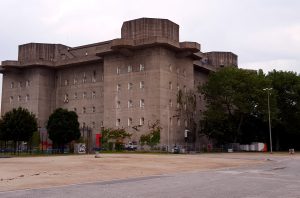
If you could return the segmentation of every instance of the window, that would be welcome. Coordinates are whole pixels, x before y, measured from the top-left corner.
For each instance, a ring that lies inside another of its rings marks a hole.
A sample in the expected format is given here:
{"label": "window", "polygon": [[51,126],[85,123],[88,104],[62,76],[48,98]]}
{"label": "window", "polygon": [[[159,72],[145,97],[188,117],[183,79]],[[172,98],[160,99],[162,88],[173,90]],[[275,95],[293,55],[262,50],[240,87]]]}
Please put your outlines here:
{"label": "window", "polygon": [[121,90],[121,85],[119,84],[117,84],[117,92],[120,92]]}
{"label": "window", "polygon": [[86,73],[84,71],[83,76],[82,82],[85,83],[86,83]]}
{"label": "window", "polygon": [[132,72],[132,66],[130,64],[128,67],[128,73]]}
{"label": "window", "polygon": [[18,84],[19,88],[23,87],[22,86],[22,82],[20,80]]}
{"label": "window", "polygon": [[128,83],[128,90],[131,90],[133,85],[132,83]]}
{"label": "window", "polygon": [[140,81],[140,89],[144,89],[144,81]]}
{"label": "window", "polygon": [[116,107],[119,108],[120,108],[120,103],[121,105],[120,101],[117,101],[117,103]]}
{"label": "window", "polygon": [[177,85],[177,91],[181,90],[180,89],[180,85],[178,83]]}
{"label": "window", "polygon": [[74,112],[77,112],[77,108],[74,108]]}
{"label": "window", "polygon": [[94,105],[92,108],[92,112],[95,113],[96,111],[96,109]]}
{"label": "window", "polygon": [[30,81],[28,79],[26,82],[26,87],[29,87],[30,85]]}
{"label": "window", "polygon": [[116,122],[116,126],[119,127],[120,125],[120,119],[117,119]]}
{"label": "window", "polygon": [[92,82],[96,82],[96,71],[93,71]]}
{"label": "window", "polygon": [[132,108],[133,106],[132,100],[129,100],[128,103],[128,108]]}
{"label": "window", "polygon": [[101,121],[100,126],[103,126],[103,121]]}
{"label": "window", "polygon": [[69,102],[68,95],[69,94],[65,94],[64,99],[64,103],[68,103]]}
{"label": "window", "polygon": [[144,125],[144,117],[141,117],[140,120],[140,124],[141,126]]}
{"label": "window", "polygon": [[145,68],[141,63],[139,69],[141,70],[139,71],[144,71]]}
{"label": "window", "polygon": [[181,125],[180,120],[180,118],[177,118],[177,126],[180,126]]}
{"label": "window", "polygon": [[64,84],[66,87],[69,83],[69,81],[67,80],[66,81],[65,79]]}
{"label": "window", "polygon": [[30,98],[29,94],[27,94],[25,99],[26,101],[26,102],[30,100]]}
{"label": "window", "polygon": [[171,98],[169,101],[169,107],[172,107],[173,105]]}
{"label": "window", "polygon": [[19,94],[18,99],[19,103],[21,100],[21,96]]}
{"label": "window", "polygon": [[169,82],[169,89],[172,90],[172,82]]}
{"label": "window", "polygon": [[140,102],[140,108],[144,108],[145,103],[144,105],[144,99],[141,99]]}
{"label": "window", "polygon": [[86,57],[88,54],[87,50],[85,53]]}
{"label": "window", "polygon": [[84,123],[83,121],[82,126],[85,127],[86,125],[85,121]]}
{"label": "window", "polygon": [[94,91],[92,91],[92,97],[93,99],[96,98],[96,92]]}
{"label": "window", "polygon": [[128,118],[128,126],[131,126],[132,124],[132,118]]}
{"label": "window", "polygon": [[86,109],[87,108],[83,107],[82,112],[83,113],[85,114],[86,113]]}
{"label": "window", "polygon": [[76,91],[74,94],[74,99],[77,99],[78,97]]}
{"label": "window", "polygon": [[117,74],[119,75],[121,72],[121,70],[118,66],[117,68]]}
{"label": "window", "polygon": [[11,83],[10,87],[13,88],[14,88],[14,82],[11,82]]}
{"label": "window", "polygon": [[77,83],[77,78],[74,78],[73,83],[75,86]]}
{"label": "window", "polygon": [[83,92],[83,99],[87,98],[86,97],[86,92]]}
{"label": "window", "polygon": [[171,116],[169,119],[170,126],[174,125],[173,124],[173,121]]}
{"label": "window", "polygon": [[13,102],[13,96],[10,96],[10,100],[9,98],[10,104]]}
{"label": "window", "polygon": [[92,128],[95,128],[95,122],[92,122]]}

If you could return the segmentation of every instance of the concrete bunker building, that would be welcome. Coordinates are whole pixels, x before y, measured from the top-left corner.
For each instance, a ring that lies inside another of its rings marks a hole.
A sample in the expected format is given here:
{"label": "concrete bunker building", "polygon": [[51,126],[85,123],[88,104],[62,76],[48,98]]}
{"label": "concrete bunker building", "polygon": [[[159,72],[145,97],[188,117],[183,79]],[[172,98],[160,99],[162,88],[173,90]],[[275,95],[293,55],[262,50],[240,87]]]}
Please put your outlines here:
{"label": "concrete bunker building", "polygon": [[[133,134],[132,139],[138,141],[141,134],[149,132],[148,124],[159,120],[162,128],[161,135],[161,146],[169,144],[184,145],[184,130],[189,128],[188,124],[184,117],[178,115],[177,94],[179,90],[186,92],[195,88],[198,84],[206,81],[209,73],[217,70],[221,67],[232,66],[237,66],[237,56],[231,52],[201,52],[200,44],[196,42],[179,42],[179,26],[168,19],[141,18],[124,22],[121,29],[121,38],[75,47],[71,47],[59,44],[30,43],[19,46],[18,61],[2,61],[1,70],[3,77],[3,89],[1,109],[1,115],[13,108],[21,107],[26,108],[37,116],[39,127],[45,129],[49,115],[56,109],[60,107],[77,112],[81,127],[87,127],[92,131],[89,137],[93,143],[90,147],[94,147],[97,134],[101,133],[101,128],[124,128]],[[200,116],[200,112],[204,107],[204,101],[199,101],[195,110],[196,115]]]}

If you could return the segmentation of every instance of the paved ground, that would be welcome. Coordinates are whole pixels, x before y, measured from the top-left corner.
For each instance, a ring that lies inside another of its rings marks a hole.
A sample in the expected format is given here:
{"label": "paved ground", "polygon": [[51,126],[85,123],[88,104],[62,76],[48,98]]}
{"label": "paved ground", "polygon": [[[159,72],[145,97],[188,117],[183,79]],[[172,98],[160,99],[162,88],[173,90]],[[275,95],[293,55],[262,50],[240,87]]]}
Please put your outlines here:
{"label": "paved ground", "polygon": [[76,198],[83,197],[87,198],[91,197],[107,197],[112,198],[117,197],[148,198],[157,197],[168,198],[179,197],[183,198],[196,197],[214,198],[217,197],[228,197],[232,198],[237,197],[248,197],[246,198],[262,197],[283,198],[300,197],[300,156],[251,155],[247,156],[235,155],[217,156],[209,156],[215,158],[230,158],[235,160],[247,158],[260,161],[265,160],[267,163],[253,165],[245,167],[225,168],[214,170],[197,171],[177,173],[170,173],[161,175],[117,180],[70,185],[58,187],[29,190],[24,190],[4,192],[0,193],[0,198],[20,197],[24,198],[41,197],[46,198],[69,197]]}
{"label": "paved ground", "polygon": [[245,159],[242,154],[239,159],[235,158],[240,154],[233,155],[229,154],[210,154],[194,155],[140,154],[125,154],[102,154],[100,158],[95,158],[94,155],[84,155],[37,157],[31,157],[0,159],[0,191],[16,190],[57,186],[88,182],[109,181],[119,179],[125,179],[182,172],[193,171],[200,171],[228,167],[235,167],[253,164],[262,163],[261,161],[252,159],[249,157]]}

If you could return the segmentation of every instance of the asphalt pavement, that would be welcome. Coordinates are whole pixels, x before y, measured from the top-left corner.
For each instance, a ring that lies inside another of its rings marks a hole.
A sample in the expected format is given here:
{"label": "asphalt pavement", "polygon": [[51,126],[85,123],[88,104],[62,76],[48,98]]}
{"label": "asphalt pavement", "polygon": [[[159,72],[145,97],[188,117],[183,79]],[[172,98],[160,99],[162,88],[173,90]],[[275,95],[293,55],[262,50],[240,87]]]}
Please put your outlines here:
{"label": "asphalt pavement", "polygon": [[273,157],[271,156],[265,159],[266,163],[258,165],[240,168],[232,168],[195,172],[161,175],[122,180],[118,180],[71,185],[59,187],[0,192],[0,198],[64,198],[68,197],[73,198],[130,198],[217,198],[300,198],[300,156]]}

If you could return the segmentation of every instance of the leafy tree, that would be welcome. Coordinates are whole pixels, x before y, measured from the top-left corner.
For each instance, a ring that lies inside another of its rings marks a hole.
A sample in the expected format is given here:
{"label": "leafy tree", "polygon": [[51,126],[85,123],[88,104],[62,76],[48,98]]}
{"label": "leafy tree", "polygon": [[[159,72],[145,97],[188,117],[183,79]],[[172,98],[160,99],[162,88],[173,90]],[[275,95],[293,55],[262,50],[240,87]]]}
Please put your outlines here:
{"label": "leafy tree", "polygon": [[[211,138],[217,139],[219,143],[234,142],[241,141],[243,135],[242,130],[244,125],[254,118],[258,118],[267,121],[267,99],[266,92],[262,89],[270,86],[270,82],[265,77],[262,71],[257,72],[248,70],[240,69],[233,67],[228,67],[210,75],[208,82],[199,88],[200,93],[203,94],[207,104],[206,109],[203,113],[203,118],[201,121],[201,132]],[[270,97],[271,101],[270,101],[273,114],[272,113],[273,119],[276,115],[276,101]]]}
{"label": "leafy tree", "polygon": [[0,122],[0,138],[5,141],[12,140],[14,143],[15,152],[18,145],[20,141],[23,141],[28,142],[31,138],[33,135],[33,133],[37,131],[37,121],[34,114],[29,112],[28,110],[20,107],[16,109],[15,108],[10,111],[5,113]]}
{"label": "leafy tree", "polygon": [[65,144],[69,143],[74,140],[78,140],[80,138],[81,134],[79,128],[78,116],[77,115],[74,111],[69,111],[65,109],[59,108],[58,107],[50,116],[47,125],[48,135],[49,133],[49,138],[53,141],[53,145],[56,146],[61,149],[62,152],[64,152],[64,148]]}
{"label": "leafy tree", "polygon": [[112,142],[113,146],[111,147],[119,149],[123,143],[124,139],[127,138],[131,137],[131,134],[128,133],[124,130],[126,129],[114,129],[108,128],[103,130],[102,131],[102,135],[101,139],[102,143],[102,146],[107,149],[110,149],[110,145]]}
{"label": "leafy tree", "polygon": [[142,146],[146,144],[147,145],[151,147],[151,149],[158,144],[159,144],[160,140],[160,132],[162,128],[160,127],[160,123],[157,119],[157,121],[153,123],[148,125],[150,132],[147,134],[141,135],[140,139],[140,143]]}
{"label": "leafy tree", "polygon": [[271,82],[276,95],[271,96],[271,98],[275,98],[279,110],[278,114],[278,118],[272,124],[273,128],[273,137],[277,150],[280,149],[296,148],[300,148],[300,142],[299,144],[300,134],[300,80],[300,76],[293,72],[276,71],[274,70],[268,74],[267,77]]}

